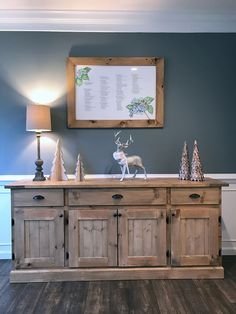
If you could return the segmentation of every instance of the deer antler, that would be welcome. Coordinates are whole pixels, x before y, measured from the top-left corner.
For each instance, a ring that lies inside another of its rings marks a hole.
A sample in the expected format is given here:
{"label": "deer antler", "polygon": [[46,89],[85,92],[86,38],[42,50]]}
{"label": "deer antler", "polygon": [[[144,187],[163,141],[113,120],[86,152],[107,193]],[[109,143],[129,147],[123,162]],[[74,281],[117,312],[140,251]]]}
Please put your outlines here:
{"label": "deer antler", "polygon": [[125,143],[121,143],[120,140],[120,135],[117,139],[117,136],[123,131],[118,131],[114,133],[115,139],[116,137],[115,143],[118,147],[119,144],[119,146],[123,148],[123,149],[128,147],[130,144],[134,142],[132,138],[131,133],[129,138]]}
{"label": "deer antler", "polygon": [[130,138],[127,140],[125,144],[124,144],[126,148],[132,143],[134,142],[130,133]]}
{"label": "deer antler", "polygon": [[120,141],[120,137],[117,138],[117,136],[122,132],[120,131],[116,131],[118,132],[114,132],[114,136],[116,140],[115,139],[115,144],[118,145],[122,145]]}
{"label": "deer antler", "polygon": [[121,129],[120,131],[114,132],[114,136],[116,137],[121,133]]}
{"label": "deer antler", "polygon": [[116,145],[121,145],[120,138],[120,136],[115,142]]}

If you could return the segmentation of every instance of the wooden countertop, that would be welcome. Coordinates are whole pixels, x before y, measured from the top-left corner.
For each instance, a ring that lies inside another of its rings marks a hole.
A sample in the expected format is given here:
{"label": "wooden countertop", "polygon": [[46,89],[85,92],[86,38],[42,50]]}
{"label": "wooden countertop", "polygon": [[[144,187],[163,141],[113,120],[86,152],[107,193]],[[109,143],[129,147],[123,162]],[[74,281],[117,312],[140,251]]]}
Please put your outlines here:
{"label": "wooden countertop", "polygon": [[26,189],[43,188],[102,188],[115,188],[138,187],[171,187],[182,188],[180,187],[189,188],[197,187],[195,188],[210,187],[215,187],[228,186],[228,183],[215,179],[207,178],[203,181],[197,182],[181,180],[174,178],[152,178],[145,180],[141,178],[131,179],[126,179],[121,182],[117,178],[111,179],[104,178],[102,179],[85,179],[84,181],[80,182],[74,180],[62,181],[56,181],[52,182],[49,180],[38,182],[27,180],[23,180],[17,181],[5,186],[5,188],[14,189],[18,189],[22,188]]}

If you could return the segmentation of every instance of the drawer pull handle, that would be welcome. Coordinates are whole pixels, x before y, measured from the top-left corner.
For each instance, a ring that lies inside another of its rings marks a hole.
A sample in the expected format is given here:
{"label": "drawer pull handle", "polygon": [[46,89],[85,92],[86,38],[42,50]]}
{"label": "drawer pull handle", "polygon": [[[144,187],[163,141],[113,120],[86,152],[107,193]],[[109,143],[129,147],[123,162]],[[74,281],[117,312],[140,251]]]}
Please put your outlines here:
{"label": "drawer pull handle", "polygon": [[199,194],[195,193],[191,194],[188,196],[192,199],[197,199],[201,197]]}
{"label": "drawer pull handle", "polygon": [[121,217],[123,215],[121,213],[117,213],[119,214],[115,213],[114,212],[113,217]]}
{"label": "drawer pull handle", "polygon": [[33,198],[33,200],[43,200],[46,198],[44,196],[40,195],[35,195]]}
{"label": "drawer pull handle", "polygon": [[123,198],[123,195],[119,194],[116,194],[112,195],[112,198],[115,200],[119,200]]}

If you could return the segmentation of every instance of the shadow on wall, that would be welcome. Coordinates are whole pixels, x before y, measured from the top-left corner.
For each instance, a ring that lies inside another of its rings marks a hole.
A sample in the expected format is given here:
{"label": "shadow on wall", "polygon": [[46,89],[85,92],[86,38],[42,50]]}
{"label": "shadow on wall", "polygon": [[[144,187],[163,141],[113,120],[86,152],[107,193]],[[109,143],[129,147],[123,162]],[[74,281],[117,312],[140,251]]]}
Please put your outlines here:
{"label": "shadow on wall", "polygon": [[[110,42],[106,40],[103,42],[99,44],[101,45],[95,45],[90,43],[85,46],[75,45],[71,47],[68,57],[116,57],[119,55],[118,54],[113,52],[120,49],[120,42],[114,42],[111,48]],[[126,52],[123,56],[127,56],[131,53],[129,49],[128,55]],[[117,45],[117,49],[115,49],[114,45]],[[119,53],[120,58],[123,55]],[[94,51],[96,51],[96,53],[94,56]],[[89,54],[88,52],[88,48],[90,52]],[[113,51],[110,54],[109,51]],[[114,34],[113,37],[115,36]]]}
{"label": "shadow on wall", "polygon": [[[35,132],[26,132],[26,109],[27,105],[33,102],[33,101],[23,95],[15,88],[12,83],[8,82],[8,74],[5,78],[1,77],[0,80],[0,93],[1,97],[0,101],[0,105],[2,112],[0,116],[0,143],[1,147],[0,154],[0,174],[33,174],[35,170],[36,148]],[[66,104],[65,95],[50,104],[52,111],[53,129],[63,133],[66,122],[66,112],[60,113],[62,110],[66,111]],[[42,157],[44,161],[44,167],[45,173],[49,173],[54,150],[54,143],[56,139],[56,134],[44,133],[42,137]],[[2,77],[6,72],[2,71],[1,74]],[[54,107],[52,106],[58,106],[58,109]],[[59,106],[62,102],[63,106]]]}
{"label": "shadow on wall", "polygon": [[0,156],[0,174],[5,173],[6,169],[12,168],[15,161],[14,156],[18,156],[22,148],[25,144],[25,109],[23,105],[30,101],[12,86],[13,85],[2,78],[0,78],[0,93],[1,97],[0,102],[0,107],[2,112],[0,116],[0,143],[1,147]]}

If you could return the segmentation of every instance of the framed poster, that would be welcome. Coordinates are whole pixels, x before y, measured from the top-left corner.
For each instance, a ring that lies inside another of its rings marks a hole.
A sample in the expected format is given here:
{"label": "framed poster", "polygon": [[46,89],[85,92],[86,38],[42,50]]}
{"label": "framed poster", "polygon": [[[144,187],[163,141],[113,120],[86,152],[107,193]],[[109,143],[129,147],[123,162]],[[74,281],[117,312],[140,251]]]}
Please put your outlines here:
{"label": "framed poster", "polygon": [[81,57],[69,57],[67,61],[68,105],[67,109],[68,117],[68,128],[148,128],[163,127],[164,113],[163,87],[164,75],[164,58],[124,57],[98,58]]}

